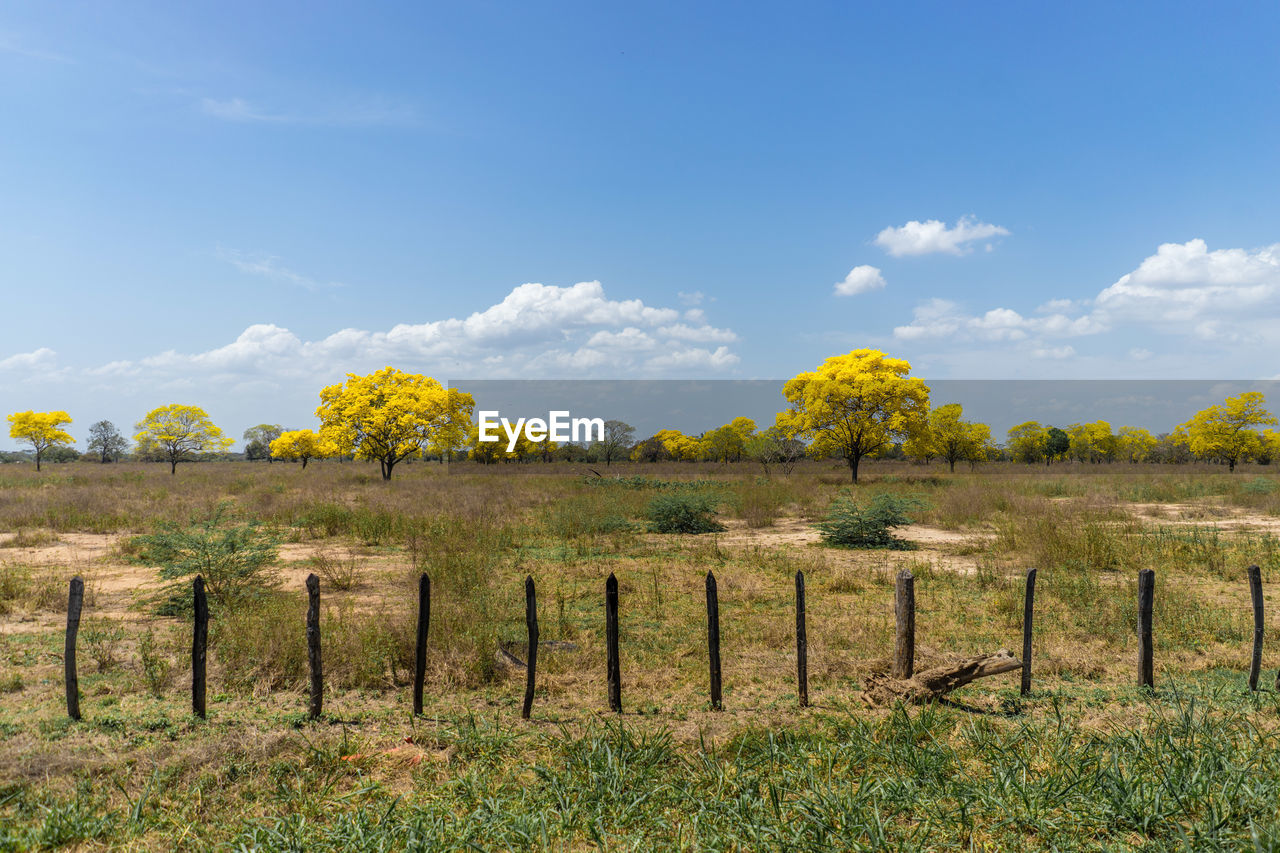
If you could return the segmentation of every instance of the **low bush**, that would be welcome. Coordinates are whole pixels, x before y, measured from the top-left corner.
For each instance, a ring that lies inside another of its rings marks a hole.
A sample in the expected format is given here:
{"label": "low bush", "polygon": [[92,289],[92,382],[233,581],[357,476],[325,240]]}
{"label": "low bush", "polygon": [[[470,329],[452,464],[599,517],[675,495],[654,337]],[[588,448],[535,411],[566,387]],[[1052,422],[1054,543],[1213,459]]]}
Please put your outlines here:
{"label": "low bush", "polygon": [[720,500],[716,496],[706,493],[681,493],[655,497],[647,506],[646,515],[650,532],[698,534],[721,531],[726,528],[713,517]]}
{"label": "low bush", "polygon": [[199,575],[204,579],[211,607],[221,607],[258,597],[279,583],[275,569],[278,540],[255,521],[237,522],[227,517],[226,505],[222,505],[209,518],[186,528],[166,524],[159,532],[137,538],[138,558],[143,563],[159,566],[162,579],[180,581],[163,588],[160,600],[160,612],[170,615],[190,612],[192,598],[191,584],[187,580]]}
{"label": "low bush", "polygon": [[878,493],[863,505],[847,497],[839,498],[833,502],[825,519],[815,525],[826,544],[842,547],[872,549],[910,550],[916,547],[911,543],[893,536],[890,530],[913,523],[908,513],[928,508],[923,500],[912,496],[896,496],[886,493]]}
{"label": "low bush", "polygon": [[358,561],[356,556],[348,552],[345,557],[328,550],[321,550],[310,556],[308,561],[313,570],[326,585],[335,589],[345,591],[353,589],[356,585],[358,578]]}

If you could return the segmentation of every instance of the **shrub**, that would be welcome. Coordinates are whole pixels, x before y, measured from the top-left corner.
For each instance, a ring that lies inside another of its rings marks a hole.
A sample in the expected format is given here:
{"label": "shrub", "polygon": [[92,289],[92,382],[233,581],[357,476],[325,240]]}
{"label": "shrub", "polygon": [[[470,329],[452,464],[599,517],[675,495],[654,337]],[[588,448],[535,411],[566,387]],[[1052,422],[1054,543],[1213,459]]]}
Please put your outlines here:
{"label": "shrub", "polygon": [[162,698],[168,686],[175,666],[172,658],[161,648],[153,631],[149,627],[139,639],[138,649],[143,677],[151,694],[157,698]]}
{"label": "shrub", "polygon": [[704,493],[681,493],[657,496],[647,505],[646,514],[650,531],[660,533],[682,533],[697,534],[721,531],[726,528],[713,518],[719,501],[716,496]]}
{"label": "shrub", "polygon": [[348,553],[345,558],[329,551],[325,550],[311,555],[308,561],[319,578],[324,581],[326,585],[336,589],[346,591],[354,588],[358,578],[358,562],[355,555]]}
{"label": "shrub", "polygon": [[925,502],[919,498],[910,496],[897,497],[887,493],[880,493],[871,498],[864,506],[847,497],[840,498],[833,502],[825,520],[816,524],[823,541],[830,545],[853,548],[905,550],[914,549],[914,544],[891,535],[891,529],[912,523],[908,512],[927,508]]}
{"label": "shrub", "polygon": [[[140,561],[160,567],[161,578],[172,580],[203,576],[211,607],[220,607],[258,597],[276,585],[277,540],[256,522],[237,523],[226,520],[226,505],[222,505],[206,520],[184,529],[168,524],[160,532],[138,538]],[[192,598],[190,583],[181,582],[167,586],[161,593],[161,612],[172,615],[189,612]]]}
{"label": "shrub", "polygon": [[124,627],[114,622],[98,622],[94,621],[81,630],[81,638],[89,655],[96,663],[99,672],[105,672],[115,667],[120,661],[119,655],[126,633]]}

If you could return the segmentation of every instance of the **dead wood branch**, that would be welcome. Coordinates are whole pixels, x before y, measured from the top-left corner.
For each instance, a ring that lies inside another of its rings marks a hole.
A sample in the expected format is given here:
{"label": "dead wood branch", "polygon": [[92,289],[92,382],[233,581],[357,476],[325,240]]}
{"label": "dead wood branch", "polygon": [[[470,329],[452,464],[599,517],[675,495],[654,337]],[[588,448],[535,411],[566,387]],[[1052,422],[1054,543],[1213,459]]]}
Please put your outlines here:
{"label": "dead wood branch", "polygon": [[923,704],[937,699],[975,680],[1020,669],[1022,664],[1009,649],[966,659],[960,661],[931,668],[917,673],[910,679],[896,679],[887,674],[879,673],[866,677],[864,697],[871,704],[884,705],[899,701],[915,704]]}

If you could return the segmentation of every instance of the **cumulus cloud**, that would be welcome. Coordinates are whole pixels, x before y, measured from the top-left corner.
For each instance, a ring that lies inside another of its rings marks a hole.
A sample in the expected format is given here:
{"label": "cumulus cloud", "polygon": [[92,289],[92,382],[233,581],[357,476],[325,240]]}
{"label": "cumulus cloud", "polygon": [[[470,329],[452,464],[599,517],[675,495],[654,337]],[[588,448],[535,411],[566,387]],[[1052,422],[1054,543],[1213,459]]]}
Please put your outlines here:
{"label": "cumulus cloud", "polygon": [[1097,333],[1104,330],[1094,318],[1087,315],[1073,317],[1063,314],[1050,314],[1046,316],[1027,317],[1009,308],[991,309],[980,315],[967,314],[956,303],[946,300],[934,299],[917,306],[911,324],[894,328],[894,337],[903,340],[917,340],[931,338],[948,338],[959,341],[1023,341],[1033,336],[1046,337],[1072,337]]}
{"label": "cumulus cloud", "polygon": [[850,296],[884,288],[887,284],[879,268],[868,265],[861,265],[853,267],[843,280],[834,284],[833,288],[835,295]]}
{"label": "cumulus cloud", "polygon": [[1192,239],[1188,243],[1164,243],[1135,269],[1099,293],[1094,302],[1097,316],[1112,325],[1127,324],[1148,325],[1166,332],[1189,335],[1204,340],[1246,342],[1267,339],[1274,342],[1280,334],[1280,243],[1252,251],[1236,248],[1210,251],[1203,239]]}
{"label": "cumulus cloud", "polygon": [[[970,313],[954,302],[934,298],[915,307],[912,322],[894,329],[894,337],[903,341],[939,340],[962,345],[974,342],[1016,343],[1019,350],[1037,358],[1074,358],[1076,349],[1053,340],[1103,335],[1157,334],[1189,340],[1202,358],[1217,357],[1226,369],[1236,369],[1257,359],[1239,357],[1243,346],[1255,347],[1254,357],[1280,355],[1280,243],[1249,251],[1238,248],[1210,250],[1204,240],[1194,239],[1184,243],[1167,243],[1091,299],[1051,299],[1038,307],[1033,317],[1003,306],[980,314]],[[1123,341],[1132,362],[1151,360],[1152,350]]]}
{"label": "cumulus cloud", "polygon": [[18,372],[43,371],[51,369],[56,365],[56,352],[49,348],[43,347],[30,352],[14,354],[0,360],[0,371],[11,372]]}
{"label": "cumulus cloud", "polygon": [[[341,329],[319,340],[304,340],[285,327],[269,323],[251,325],[228,344],[201,352],[187,353],[170,350],[133,361],[114,361],[85,372],[104,379],[115,377],[187,378],[197,376],[226,385],[264,378],[282,382],[334,380],[349,371],[360,372],[387,364],[430,373],[442,379],[454,376],[529,377],[575,375],[666,375],[689,371],[721,371],[738,363],[738,356],[723,345],[738,340],[732,330],[683,322],[682,312],[633,300],[611,300],[598,280],[561,287],[533,283],[516,286],[501,302],[462,318],[451,318],[418,324],[400,324],[386,330]],[[696,344],[718,344],[714,349]]]}
{"label": "cumulus cloud", "polygon": [[1009,235],[1009,231],[1003,227],[977,221],[970,217],[963,217],[950,227],[940,220],[929,220],[922,222],[913,219],[900,227],[887,227],[877,234],[874,243],[889,254],[895,257],[940,253],[962,255],[972,249],[967,244],[980,240]]}

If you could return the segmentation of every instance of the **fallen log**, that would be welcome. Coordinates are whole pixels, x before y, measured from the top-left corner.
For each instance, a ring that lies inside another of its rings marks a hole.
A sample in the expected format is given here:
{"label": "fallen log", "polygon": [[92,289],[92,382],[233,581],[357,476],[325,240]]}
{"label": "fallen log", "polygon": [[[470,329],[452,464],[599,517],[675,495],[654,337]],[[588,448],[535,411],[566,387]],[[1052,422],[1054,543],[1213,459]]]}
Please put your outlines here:
{"label": "fallen log", "polygon": [[1000,651],[930,668],[916,673],[909,679],[897,679],[885,673],[872,673],[864,681],[864,699],[874,705],[886,705],[898,701],[914,704],[923,704],[937,699],[975,680],[1021,669],[1022,664],[1009,649]]}

